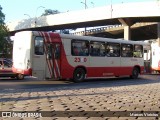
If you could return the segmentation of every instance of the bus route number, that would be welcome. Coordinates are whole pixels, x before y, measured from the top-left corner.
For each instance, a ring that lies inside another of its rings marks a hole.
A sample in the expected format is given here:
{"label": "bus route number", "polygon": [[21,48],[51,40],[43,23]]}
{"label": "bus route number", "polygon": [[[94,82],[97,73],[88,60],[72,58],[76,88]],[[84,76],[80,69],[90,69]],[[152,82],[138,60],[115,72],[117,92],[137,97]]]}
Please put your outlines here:
{"label": "bus route number", "polygon": [[87,58],[85,58],[75,57],[74,62],[87,62]]}

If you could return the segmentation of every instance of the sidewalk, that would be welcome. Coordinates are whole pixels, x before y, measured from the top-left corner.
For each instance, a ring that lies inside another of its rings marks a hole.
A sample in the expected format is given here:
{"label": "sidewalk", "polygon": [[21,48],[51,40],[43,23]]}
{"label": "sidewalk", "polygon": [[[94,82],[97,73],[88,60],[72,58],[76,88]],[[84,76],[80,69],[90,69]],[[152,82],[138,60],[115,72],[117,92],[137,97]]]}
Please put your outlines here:
{"label": "sidewalk", "polygon": [[[26,111],[33,112],[40,112],[42,115],[42,117],[25,118],[25,120],[53,120],[82,120],[86,119],[101,120],[114,120],[118,119],[122,120],[126,119],[130,120],[131,119],[154,120],[158,117],[139,117],[135,116],[129,117],[124,117],[110,117],[106,116],[104,112],[111,111],[116,112],[110,116],[115,116],[115,114],[122,114],[116,111],[130,111],[132,112],[137,111],[144,112],[148,113],[148,111],[152,111],[160,116],[160,112],[156,113],[155,112],[160,110],[160,83],[154,83],[150,84],[131,85],[127,86],[109,87],[87,88],[77,88],[73,86],[69,87],[56,88],[30,89],[19,89],[15,90],[11,89],[5,90],[0,91],[0,111],[10,111],[14,112],[18,111],[21,112]],[[59,112],[63,112],[65,111],[71,111],[71,113],[62,114],[62,116],[59,116]],[[94,117],[96,111],[103,111],[101,112],[96,112],[102,117]],[[12,120],[13,118],[4,117],[3,120]],[[14,120],[24,120],[19,117],[15,117]],[[82,118],[81,116],[81,112],[84,113]],[[126,113],[129,116],[130,112]],[[79,111],[79,115],[76,111]],[[86,114],[85,111],[89,111]],[[66,115],[64,119],[63,115]],[[79,116],[81,117],[75,117]]]}

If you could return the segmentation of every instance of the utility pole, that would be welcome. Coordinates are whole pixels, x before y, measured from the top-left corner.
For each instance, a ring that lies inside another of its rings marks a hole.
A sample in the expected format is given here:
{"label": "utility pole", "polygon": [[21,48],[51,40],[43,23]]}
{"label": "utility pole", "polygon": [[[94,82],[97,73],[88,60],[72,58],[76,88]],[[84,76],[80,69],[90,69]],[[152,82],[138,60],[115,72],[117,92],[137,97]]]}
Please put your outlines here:
{"label": "utility pole", "polygon": [[[86,2],[80,2],[85,5],[85,9],[87,9],[87,5],[86,0],[84,1]],[[86,28],[85,26],[84,34],[86,35]]]}
{"label": "utility pole", "polygon": [[111,1],[111,19],[112,17],[112,10],[113,12],[112,4],[112,0]]}

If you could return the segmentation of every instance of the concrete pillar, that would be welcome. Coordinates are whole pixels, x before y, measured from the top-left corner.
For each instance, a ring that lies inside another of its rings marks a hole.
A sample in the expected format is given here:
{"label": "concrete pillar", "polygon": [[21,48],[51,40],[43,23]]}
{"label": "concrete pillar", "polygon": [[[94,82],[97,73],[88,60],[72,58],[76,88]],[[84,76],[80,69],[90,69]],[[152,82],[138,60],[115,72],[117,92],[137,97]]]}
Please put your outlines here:
{"label": "concrete pillar", "polygon": [[130,26],[124,26],[124,40],[130,40],[131,38],[131,31]]}
{"label": "concrete pillar", "polygon": [[133,24],[131,20],[129,19],[118,19],[120,22],[124,27],[124,40],[131,40],[131,27]]}
{"label": "concrete pillar", "polygon": [[158,44],[160,48],[160,22],[158,22],[157,28],[157,32],[158,38],[157,37],[158,40]]}

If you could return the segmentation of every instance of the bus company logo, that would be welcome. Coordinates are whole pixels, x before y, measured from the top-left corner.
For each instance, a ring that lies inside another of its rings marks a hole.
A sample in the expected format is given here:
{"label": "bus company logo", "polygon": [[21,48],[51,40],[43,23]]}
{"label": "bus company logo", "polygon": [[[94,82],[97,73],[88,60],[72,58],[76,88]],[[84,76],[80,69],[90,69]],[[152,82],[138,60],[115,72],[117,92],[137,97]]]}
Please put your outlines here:
{"label": "bus company logo", "polygon": [[79,57],[75,57],[74,60],[74,62],[87,62],[87,58]]}
{"label": "bus company logo", "polygon": [[11,112],[2,112],[2,117],[12,117],[11,114]]}

